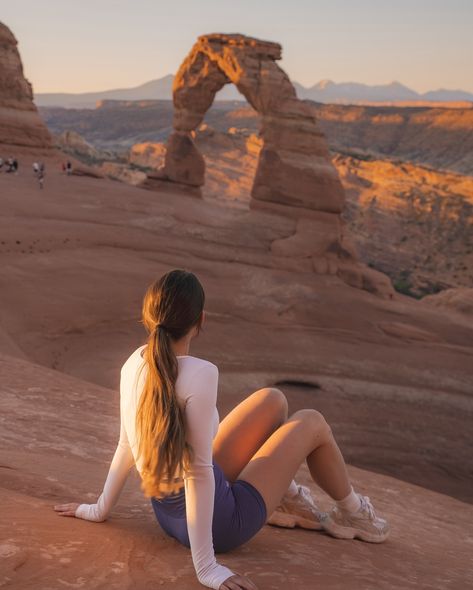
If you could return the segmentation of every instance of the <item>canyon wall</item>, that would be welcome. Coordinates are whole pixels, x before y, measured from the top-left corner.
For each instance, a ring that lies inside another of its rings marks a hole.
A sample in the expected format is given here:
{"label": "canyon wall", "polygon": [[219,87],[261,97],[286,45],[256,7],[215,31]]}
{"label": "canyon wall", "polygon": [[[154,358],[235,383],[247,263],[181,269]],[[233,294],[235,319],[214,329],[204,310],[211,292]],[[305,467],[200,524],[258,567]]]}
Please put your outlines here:
{"label": "canyon wall", "polygon": [[[0,22],[0,147],[15,146],[38,148],[52,148],[51,135],[40,117],[33,101],[33,93],[31,84],[24,77],[22,64],[17,45],[17,41],[9,28]],[[7,157],[11,154],[1,154]]]}

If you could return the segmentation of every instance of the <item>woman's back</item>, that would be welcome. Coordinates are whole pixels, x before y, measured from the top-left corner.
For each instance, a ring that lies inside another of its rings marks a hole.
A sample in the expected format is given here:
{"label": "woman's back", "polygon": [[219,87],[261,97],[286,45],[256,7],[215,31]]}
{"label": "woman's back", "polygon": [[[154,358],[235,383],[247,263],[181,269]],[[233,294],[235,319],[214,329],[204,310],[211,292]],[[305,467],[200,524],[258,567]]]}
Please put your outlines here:
{"label": "woman's back", "polygon": [[[120,393],[120,403],[122,430],[121,437],[123,439],[124,430],[134,457],[137,469],[140,474],[142,469],[141,461],[138,457],[138,442],[136,428],[136,414],[145,381],[147,368],[143,356],[146,345],[136,349],[124,364],[121,370]],[[191,397],[195,397],[197,402],[205,406],[207,401],[206,396],[213,395],[212,384],[218,369],[212,362],[189,355],[177,356],[178,366],[178,375],[176,383],[176,393],[179,404],[184,413],[188,402]],[[219,417],[216,407],[213,419],[213,427],[212,438],[217,433],[219,422]],[[210,425],[202,424],[202,428],[208,429]]]}

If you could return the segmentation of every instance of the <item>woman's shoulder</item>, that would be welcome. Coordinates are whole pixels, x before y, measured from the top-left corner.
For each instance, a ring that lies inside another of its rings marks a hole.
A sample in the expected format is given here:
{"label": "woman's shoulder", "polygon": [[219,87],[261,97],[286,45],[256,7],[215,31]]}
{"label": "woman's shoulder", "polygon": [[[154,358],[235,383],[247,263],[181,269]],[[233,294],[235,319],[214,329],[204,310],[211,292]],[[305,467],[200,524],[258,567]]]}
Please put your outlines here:
{"label": "woman's shoulder", "polygon": [[216,373],[218,376],[218,368],[215,364],[210,361],[201,358],[188,355],[184,355],[182,356],[177,356],[179,364],[179,372],[192,372],[194,375],[201,372],[204,373]]}
{"label": "woman's shoulder", "polygon": [[122,366],[121,371],[122,373],[133,367],[134,369],[139,364],[140,364],[144,361],[142,353],[147,345],[143,345],[139,347],[130,355]]}
{"label": "woman's shoulder", "polygon": [[[208,360],[190,355],[178,355],[177,357],[179,365],[179,372],[196,374],[197,372],[218,373],[218,368],[215,364]],[[122,371],[131,368],[136,368],[137,365],[141,365],[144,361],[143,354],[146,347],[146,343],[133,351],[122,366]]]}
{"label": "woman's shoulder", "polygon": [[179,368],[176,388],[179,398],[183,399],[187,402],[192,397],[201,399],[213,396],[218,386],[219,374],[217,366],[210,361],[196,357],[188,355],[178,357]]}

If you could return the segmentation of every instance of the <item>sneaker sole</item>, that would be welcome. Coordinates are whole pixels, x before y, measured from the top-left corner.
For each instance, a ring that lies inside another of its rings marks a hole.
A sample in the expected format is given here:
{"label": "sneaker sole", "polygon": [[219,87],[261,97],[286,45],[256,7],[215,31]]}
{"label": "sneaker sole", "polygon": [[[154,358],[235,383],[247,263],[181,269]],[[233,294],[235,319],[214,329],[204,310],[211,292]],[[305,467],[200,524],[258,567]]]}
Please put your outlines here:
{"label": "sneaker sole", "polygon": [[293,528],[297,527],[312,530],[323,530],[322,524],[318,522],[293,515],[287,514],[273,514],[269,521],[267,521],[267,525],[276,526],[284,528]]}
{"label": "sneaker sole", "polygon": [[382,543],[388,538],[390,531],[388,531],[382,534],[376,534],[363,531],[350,527],[345,527],[337,524],[332,521],[324,526],[323,527],[326,533],[338,539],[352,540],[356,538],[368,543]]}

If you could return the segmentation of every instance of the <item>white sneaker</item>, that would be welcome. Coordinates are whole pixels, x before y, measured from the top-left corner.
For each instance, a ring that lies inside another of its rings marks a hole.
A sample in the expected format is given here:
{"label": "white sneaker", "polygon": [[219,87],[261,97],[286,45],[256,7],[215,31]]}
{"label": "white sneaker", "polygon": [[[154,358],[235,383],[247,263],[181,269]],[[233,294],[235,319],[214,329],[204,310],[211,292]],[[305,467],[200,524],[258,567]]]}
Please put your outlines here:
{"label": "white sneaker", "polygon": [[298,484],[298,493],[292,497],[284,496],[280,504],[271,515],[267,522],[270,525],[288,528],[300,527],[305,529],[320,530],[324,528],[323,523],[328,517],[327,513],[320,510],[315,503],[310,492],[309,488]]}
{"label": "white sneaker", "polygon": [[369,497],[357,494],[360,499],[361,505],[360,509],[355,513],[350,513],[335,506],[329,514],[329,518],[324,521],[324,530],[332,536],[341,539],[352,539],[357,538],[367,542],[378,543],[384,542],[389,535],[390,529],[389,525],[387,521],[377,516],[371,503]]}

